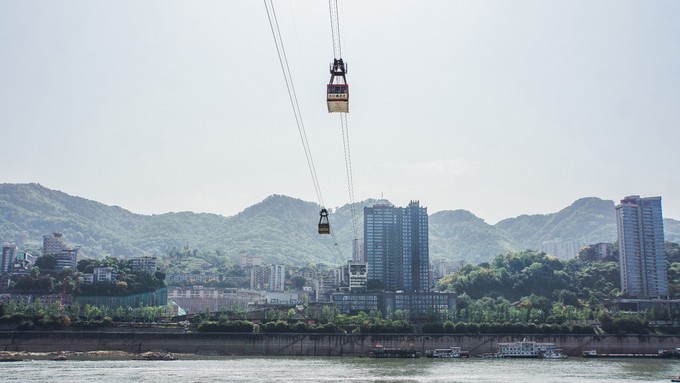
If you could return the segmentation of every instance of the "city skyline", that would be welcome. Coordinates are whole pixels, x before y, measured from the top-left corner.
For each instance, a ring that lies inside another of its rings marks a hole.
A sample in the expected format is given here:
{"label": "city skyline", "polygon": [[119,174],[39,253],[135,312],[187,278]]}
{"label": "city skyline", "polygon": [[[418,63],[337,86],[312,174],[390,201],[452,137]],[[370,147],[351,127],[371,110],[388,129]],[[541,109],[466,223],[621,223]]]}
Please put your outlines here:
{"label": "city skyline", "polygon": [[[631,193],[665,196],[665,217],[680,218],[680,180],[673,176],[680,156],[674,145],[680,140],[680,4],[676,1],[622,2],[610,1],[423,2],[379,0],[370,4],[340,1],[343,50],[352,97],[349,118],[355,201],[383,197],[402,207],[415,195],[433,212],[463,208],[492,224],[511,216],[553,213],[582,196],[614,200]],[[275,193],[318,202],[286,91],[265,10],[261,3],[208,1],[198,4],[170,1],[160,3],[64,1],[40,4],[12,0],[0,2],[0,40],[5,52],[0,59],[0,136],[3,142],[2,183],[39,183],[50,188],[147,215],[181,211],[206,212],[231,216]],[[327,113],[325,91],[332,54],[327,4],[308,0],[275,5],[325,205],[331,208],[349,203],[339,116]]]}

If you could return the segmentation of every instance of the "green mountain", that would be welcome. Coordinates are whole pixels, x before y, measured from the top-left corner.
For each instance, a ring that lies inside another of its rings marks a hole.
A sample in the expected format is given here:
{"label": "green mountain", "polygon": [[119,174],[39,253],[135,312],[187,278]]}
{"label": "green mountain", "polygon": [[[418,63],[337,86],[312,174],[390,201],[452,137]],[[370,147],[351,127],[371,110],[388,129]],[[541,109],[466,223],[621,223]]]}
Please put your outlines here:
{"label": "green mountain", "polygon": [[590,197],[577,200],[571,205],[556,213],[544,215],[524,215],[514,218],[510,218],[499,222],[494,226],[516,240],[521,249],[540,249],[543,242],[548,241],[561,241],[576,240],[582,243],[613,242],[617,236],[615,205],[613,201]]}
{"label": "green mountain", "polygon": [[664,221],[664,226],[665,240],[668,242],[680,243],[680,221],[668,218],[664,218],[663,223]]}
{"label": "green mountain", "polygon": [[489,260],[496,256],[519,248],[517,242],[502,231],[493,226],[488,224],[473,214],[465,210],[456,210],[454,211],[442,211],[429,215],[429,222],[430,257],[434,260],[439,259],[463,261],[467,263],[477,263]]}
{"label": "green mountain", "polygon": [[[346,205],[333,212],[331,220],[337,247],[332,236],[320,236],[317,232],[319,209],[316,204],[284,196],[274,195],[232,217],[203,213],[182,212],[148,216],[135,214],[119,207],[109,206],[49,189],[37,184],[0,184],[0,242],[16,243],[22,249],[39,249],[42,245],[42,236],[60,231],[69,244],[82,247],[82,255],[96,257],[109,255],[120,257],[163,254],[173,248],[185,247],[209,251],[218,251],[232,257],[241,252],[263,256],[269,262],[282,262],[296,264],[321,263],[338,264],[351,257],[352,226],[350,205]],[[363,210],[361,204],[355,204],[359,235],[363,235]],[[364,201],[370,205],[376,201]]]}
{"label": "green mountain", "polygon": [[[278,262],[299,265],[314,263],[339,264],[351,258],[351,245],[353,237],[352,206],[346,205],[331,211],[330,219],[333,236],[322,236],[317,233],[319,210],[317,204],[279,195],[273,195],[231,217],[202,213],[182,212],[147,216],[136,214],[119,207],[106,205],[46,188],[37,184],[0,184],[0,243],[14,242],[22,249],[40,249],[43,235],[61,232],[68,243],[80,247],[85,256],[100,257],[108,255],[123,257],[164,254],[173,248],[187,248],[220,253],[233,259],[240,252],[263,256],[267,262]],[[610,242],[616,239],[614,203],[596,198],[583,198],[559,212],[545,215],[523,215],[490,225],[466,210],[444,211],[431,214],[429,222],[431,258],[476,263],[487,261],[499,254],[526,249],[539,249],[543,241],[577,240],[583,243]],[[357,236],[363,238],[363,207],[386,201],[368,200],[354,204]],[[666,237],[668,241],[680,242],[680,221],[664,219]]]}

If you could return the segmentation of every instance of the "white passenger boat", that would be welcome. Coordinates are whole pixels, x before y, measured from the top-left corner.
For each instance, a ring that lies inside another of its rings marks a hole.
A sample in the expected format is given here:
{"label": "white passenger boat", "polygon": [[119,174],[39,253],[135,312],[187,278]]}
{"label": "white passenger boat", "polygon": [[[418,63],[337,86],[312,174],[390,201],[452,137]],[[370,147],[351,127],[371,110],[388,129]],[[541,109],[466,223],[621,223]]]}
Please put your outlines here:
{"label": "white passenger boat", "polygon": [[555,346],[554,343],[540,343],[524,339],[523,341],[508,343],[498,343],[498,352],[502,357],[519,358],[540,358],[550,349],[554,350]]}

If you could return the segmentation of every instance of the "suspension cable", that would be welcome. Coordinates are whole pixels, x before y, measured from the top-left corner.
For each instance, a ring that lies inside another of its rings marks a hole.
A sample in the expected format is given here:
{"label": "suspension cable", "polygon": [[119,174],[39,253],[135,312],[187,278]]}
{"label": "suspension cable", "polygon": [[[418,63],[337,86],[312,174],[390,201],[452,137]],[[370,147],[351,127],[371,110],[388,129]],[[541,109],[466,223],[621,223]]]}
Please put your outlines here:
{"label": "suspension cable", "polygon": [[350,202],[350,208],[352,221],[353,237],[354,241],[358,239],[358,227],[355,209],[355,199],[352,167],[350,145],[349,133],[347,121],[347,113],[341,113],[340,118],[342,130],[345,159],[346,174],[348,186],[348,191]]}
{"label": "suspension cable", "polygon": [[283,74],[299,134],[303,147],[309,170],[311,175],[319,205],[324,209],[325,206],[312,155],[309,145],[297,97],[284,46],[272,0],[264,0],[271,31],[274,39],[280,64]]}
{"label": "suspension cable", "polygon": [[342,53],[340,37],[340,28],[338,11],[337,0],[329,0],[329,8],[331,28],[333,47],[334,58],[338,59],[342,58]]}
{"label": "suspension cable", "polygon": [[[354,188],[352,166],[348,125],[346,113],[340,113],[340,123],[342,131],[346,173],[352,220],[353,239],[358,240],[358,228],[354,197]],[[339,14],[337,0],[329,0],[329,10],[331,27],[331,31],[334,59],[342,59],[342,52],[340,30]]]}
{"label": "suspension cable", "polygon": [[[314,186],[318,202],[322,209],[326,207],[323,198],[310,147],[308,142],[303,120],[296,93],[293,80],[287,58],[278,22],[272,0],[263,0],[266,9],[271,31],[275,43],[280,64],[294,115],[310,173]],[[331,230],[330,233],[337,252],[340,257],[342,256],[334,230]]]}

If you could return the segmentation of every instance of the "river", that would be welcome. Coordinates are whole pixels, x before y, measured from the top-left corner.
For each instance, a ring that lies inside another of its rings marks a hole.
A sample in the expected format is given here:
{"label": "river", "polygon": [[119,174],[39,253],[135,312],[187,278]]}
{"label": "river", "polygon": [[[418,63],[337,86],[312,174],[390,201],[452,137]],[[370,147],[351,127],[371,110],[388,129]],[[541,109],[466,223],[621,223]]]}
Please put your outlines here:
{"label": "river", "polygon": [[486,359],[477,358],[461,359],[376,359],[352,357],[319,358],[315,357],[197,357],[182,356],[178,361],[107,360],[69,360],[65,361],[33,360],[0,364],[0,382],[88,382],[92,383],[151,382],[168,383],[249,382],[377,382],[385,383],[458,382],[658,382],[670,382],[670,377],[680,375],[680,359],[596,359],[570,358],[566,360]]}

